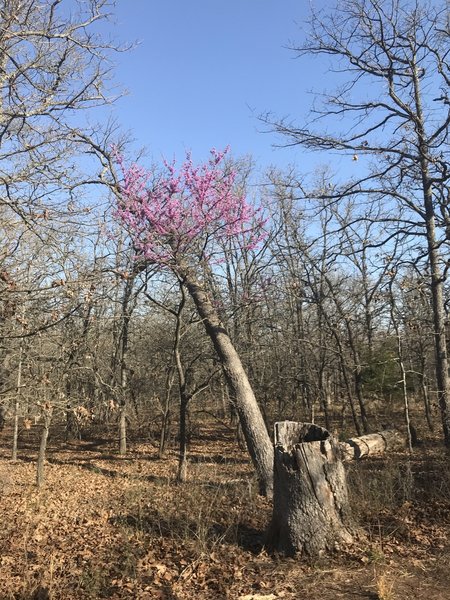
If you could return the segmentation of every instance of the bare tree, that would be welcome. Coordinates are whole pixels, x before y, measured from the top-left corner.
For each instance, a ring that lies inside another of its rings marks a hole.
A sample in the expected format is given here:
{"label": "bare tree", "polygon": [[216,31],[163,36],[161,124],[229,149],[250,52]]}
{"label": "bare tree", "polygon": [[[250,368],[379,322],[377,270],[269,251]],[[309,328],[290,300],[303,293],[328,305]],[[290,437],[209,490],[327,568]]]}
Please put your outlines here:
{"label": "bare tree", "polygon": [[[2,27],[0,35],[0,128],[2,176],[0,180],[0,196],[3,215],[14,212],[31,228],[57,226],[62,217],[74,213],[79,204],[79,190],[74,194],[75,189],[87,183],[101,182],[102,175],[80,177],[95,147],[101,143],[104,128],[88,126],[87,115],[91,110],[112,100],[105,89],[111,67],[108,57],[114,46],[100,37],[96,24],[108,17],[107,11],[111,4],[108,0],[67,1],[10,0],[2,3],[1,12]],[[83,152],[84,156],[82,163],[78,158]]]}
{"label": "bare tree", "polygon": [[[334,203],[349,197],[376,197],[381,201],[378,219],[391,224],[384,241],[401,237],[419,246],[416,251],[417,259],[426,258],[429,264],[434,326],[437,388],[446,445],[450,443],[450,384],[446,343],[444,293],[446,266],[442,256],[446,242],[446,226],[448,222],[450,103],[448,96],[450,80],[450,44],[448,8],[437,2],[398,0],[344,0],[328,15],[317,11],[312,14],[309,39],[295,49],[299,56],[326,55],[332,57],[341,82],[345,74],[346,81],[335,93],[321,95],[313,108],[311,122],[302,128],[285,121],[275,123],[275,130],[289,138],[291,145],[299,144],[311,150],[338,151],[348,155],[355,161],[367,155],[374,159],[367,169],[360,167],[362,176],[322,194],[325,200]],[[341,131],[336,129],[336,123],[342,123]]]}
{"label": "bare tree", "polygon": [[[85,242],[98,225],[92,220],[93,208],[88,206],[86,193],[90,186],[107,183],[105,166],[109,163],[109,148],[116,132],[114,124],[92,125],[93,110],[114,100],[115,93],[108,85],[112,67],[110,56],[119,47],[104,37],[98,24],[108,18],[114,3],[108,0],[7,0],[0,5],[0,234],[4,243],[0,251],[0,263],[3,276],[0,297],[5,312],[0,331],[3,363],[14,352],[19,356],[16,389],[17,398],[25,378],[22,366],[24,357],[19,347],[15,349],[13,340],[21,336],[31,339],[34,335],[55,327],[69,315],[78,310],[67,294],[75,295],[80,283],[73,274],[78,268],[73,266],[79,255],[75,250],[81,238]],[[41,252],[45,254],[45,261],[37,260],[32,282],[25,285],[22,260],[25,265]],[[18,407],[16,401],[14,436],[16,446],[18,431]],[[31,296],[40,304],[41,311],[35,312],[29,300]],[[22,321],[22,329],[18,334],[12,325],[19,317]],[[15,298],[31,313],[18,312]],[[44,270],[37,274],[37,264]],[[50,408],[46,415],[50,423]],[[89,244],[96,243],[90,237]]]}

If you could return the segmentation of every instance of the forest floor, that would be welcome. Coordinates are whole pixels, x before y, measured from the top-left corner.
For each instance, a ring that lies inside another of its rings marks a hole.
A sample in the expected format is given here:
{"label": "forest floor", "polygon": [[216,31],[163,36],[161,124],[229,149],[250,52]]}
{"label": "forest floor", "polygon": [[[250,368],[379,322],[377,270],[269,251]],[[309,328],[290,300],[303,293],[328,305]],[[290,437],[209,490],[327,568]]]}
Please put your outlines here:
{"label": "forest floor", "polygon": [[63,444],[50,440],[45,485],[40,491],[35,488],[35,463],[37,443],[22,443],[19,462],[9,460],[10,431],[6,428],[0,435],[0,484],[2,524],[0,530],[0,599],[69,600],[86,599],[261,600],[322,598],[320,600],[357,599],[381,600],[410,599],[450,600],[450,475],[449,458],[438,441],[428,440],[410,458],[406,453],[349,464],[349,484],[355,517],[364,534],[354,546],[310,565],[307,560],[269,556],[264,549],[264,533],[271,516],[271,504],[258,496],[247,455],[239,449],[228,430],[205,424],[190,448],[189,482],[182,485],[174,483],[178,459],[173,449],[161,460],[153,444],[135,440],[127,457],[118,457],[113,439],[86,440]]}

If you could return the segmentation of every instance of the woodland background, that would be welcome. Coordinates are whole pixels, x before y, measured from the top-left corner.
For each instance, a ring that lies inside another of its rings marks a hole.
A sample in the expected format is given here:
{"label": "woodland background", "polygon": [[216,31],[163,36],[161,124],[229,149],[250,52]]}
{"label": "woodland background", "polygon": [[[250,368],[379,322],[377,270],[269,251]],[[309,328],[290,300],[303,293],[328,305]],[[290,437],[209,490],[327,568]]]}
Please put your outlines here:
{"label": "woodland background", "polygon": [[[227,167],[236,174],[235,185],[264,215],[264,234],[256,247],[249,247],[232,237],[221,242],[221,261],[200,261],[197,273],[241,357],[269,432],[277,420],[317,422],[341,439],[394,426],[409,433],[413,451],[348,467],[354,508],[369,537],[357,548],[318,567],[261,554],[271,504],[257,494],[235,407],[217,357],[192,302],[169,271],[137,256],[132,234],[114,217],[122,182],[117,153],[130,162],[141,160],[116,122],[93,122],[94,109],[110,102],[111,55],[126,50],[106,41],[97,26],[112,7],[106,0],[74,1],[5,0],[1,3],[0,72],[0,330],[1,476],[3,521],[2,542],[3,598],[192,597],[291,597],[320,583],[336,597],[388,598],[417,596],[417,585],[432,598],[444,598],[448,584],[445,566],[449,517],[448,495],[449,387],[448,379],[450,199],[448,165],[450,51],[447,9],[430,4],[375,0],[350,0],[337,12],[314,17],[311,39],[295,51],[330,54],[348,62],[349,83],[327,97],[304,128],[266,114],[260,118],[290,142],[311,150],[332,148],[357,162],[363,154],[372,159],[359,178],[344,181],[325,166],[310,176],[270,168],[261,178],[251,157],[227,157]],[[179,488],[180,371],[189,396],[186,431],[189,458]],[[387,100],[358,87],[365,76],[382,82]],[[40,490],[34,488],[34,463],[40,446],[37,480]],[[330,130],[325,119],[344,124],[340,132]],[[163,167],[153,164],[149,169],[156,182]],[[344,28],[342,20],[359,23],[359,29]]]}

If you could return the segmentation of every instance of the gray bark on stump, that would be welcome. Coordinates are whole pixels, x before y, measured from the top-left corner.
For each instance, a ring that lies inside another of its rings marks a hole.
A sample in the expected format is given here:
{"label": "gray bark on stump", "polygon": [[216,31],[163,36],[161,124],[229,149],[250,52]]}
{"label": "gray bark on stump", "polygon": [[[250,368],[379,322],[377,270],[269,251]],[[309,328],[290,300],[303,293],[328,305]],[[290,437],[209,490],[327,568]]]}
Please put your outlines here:
{"label": "gray bark on stump", "polygon": [[351,523],[345,472],[340,456],[341,451],[338,443],[327,430],[312,424],[286,421],[275,424],[274,490],[273,503],[273,515],[267,538],[267,546],[270,550],[289,555],[299,554],[314,558],[352,542],[354,530]]}

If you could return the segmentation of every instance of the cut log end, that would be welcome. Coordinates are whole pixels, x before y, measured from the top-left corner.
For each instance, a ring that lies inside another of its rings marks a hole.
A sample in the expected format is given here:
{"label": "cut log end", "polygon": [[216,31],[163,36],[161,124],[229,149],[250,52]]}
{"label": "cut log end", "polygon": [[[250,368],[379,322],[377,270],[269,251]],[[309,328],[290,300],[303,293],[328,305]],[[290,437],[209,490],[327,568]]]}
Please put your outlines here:
{"label": "cut log end", "polygon": [[366,457],[377,456],[389,451],[399,451],[405,449],[407,442],[406,436],[398,430],[392,429],[388,429],[379,432],[350,439],[339,444],[341,451],[343,461],[349,461]]}

